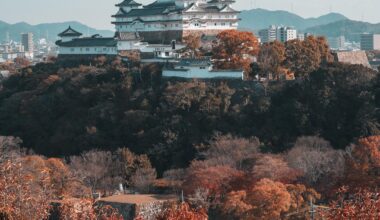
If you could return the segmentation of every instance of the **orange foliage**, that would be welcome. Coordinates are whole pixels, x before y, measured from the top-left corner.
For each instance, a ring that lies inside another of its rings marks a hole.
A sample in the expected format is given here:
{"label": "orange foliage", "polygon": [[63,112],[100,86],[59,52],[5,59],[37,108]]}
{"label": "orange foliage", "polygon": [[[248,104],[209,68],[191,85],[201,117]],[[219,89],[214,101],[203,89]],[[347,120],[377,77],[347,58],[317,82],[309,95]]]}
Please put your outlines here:
{"label": "orange foliage", "polygon": [[279,219],[282,213],[288,211],[291,205],[291,196],[284,184],[267,179],[262,179],[252,188],[246,192],[242,191],[236,192],[232,192],[227,195],[226,200],[223,207],[224,212],[228,215],[232,215],[241,219],[250,219],[254,218],[265,219]]}
{"label": "orange foliage", "polygon": [[266,178],[270,179],[274,181],[279,181],[285,183],[289,183],[294,181],[300,176],[301,172],[298,171],[289,167],[287,163],[284,160],[284,159],[279,156],[273,155],[264,155],[258,159],[255,166],[254,166],[252,174],[254,179],[259,179]]}
{"label": "orange foliage", "polygon": [[37,177],[34,177],[24,170],[24,165],[19,161],[15,162],[9,161],[5,161],[0,164],[0,219],[14,219],[23,220],[46,219],[49,215],[50,204],[49,201],[49,193],[48,189],[49,187],[46,175],[41,175]]}
{"label": "orange foliage", "polygon": [[156,220],[207,220],[208,216],[204,209],[195,210],[190,207],[187,203],[183,203],[179,205],[174,205],[171,207],[165,210],[157,216]]}
{"label": "orange foliage", "polygon": [[348,199],[345,196],[347,192],[347,188],[342,188],[338,191],[339,195],[337,200],[332,202],[327,210],[321,211],[321,215],[328,220],[333,220],[356,219],[375,220],[379,219],[380,215],[380,200],[378,192],[372,192],[364,190],[358,192],[352,195]]}
{"label": "orange foliage", "polygon": [[249,71],[252,60],[247,57],[254,56],[258,54],[259,48],[259,44],[257,38],[250,32],[243,32],[235,30],[228,30],[222,32],[217,35],[218,40],[216,44],[213,48],[213,57],[216,61],[215,64],[217,68],[222,69],[239,69],[243,68],[245,71]]}
{"label": "orange foliage", "polygon": [[213,167],[210,167],[198,169],[189,169],[189,172],[183,186],[186,193],[191,194],[195,192],[199,188],[208,190],[210,194],[215,195],[219,195],[223,194],[227,190],[229,182],[238,177],[242,175],[242,172],[230,167],[226,166],[217,166]]}
{"label": "orange foliage", "polygon": [[356,145],[354,145],[350,156],[347,160],[347,166],[346,173],[344,181],[345,185],[349,185],[352,189],[356,188],[369,187],[377,187],[380,182],[379,176],[380,172],[380,136],[370,136],[372,137],[361,138]]}

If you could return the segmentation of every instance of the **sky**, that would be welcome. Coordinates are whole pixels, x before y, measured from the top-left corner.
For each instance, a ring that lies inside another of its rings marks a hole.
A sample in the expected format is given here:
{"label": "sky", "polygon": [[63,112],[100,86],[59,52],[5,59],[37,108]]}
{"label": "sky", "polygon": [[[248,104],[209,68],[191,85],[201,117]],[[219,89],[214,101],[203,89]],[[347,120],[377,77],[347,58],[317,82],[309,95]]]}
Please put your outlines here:
{"label": "sky", "polygon": [[[111,23],[112,19],[110,16],[118,10],[114,5],[123,0],[0,0],[0,20],[10,23],[25,22],[32,24],[60,22],[67,21],[77,21],[98,29],[106,29],[113,30]],[[233,7],[239,10],[245,10],[255,8],[262,8],[272,10],[284,10],[292,12],[306,18],[311,17],[317,17],[332,12],[338,12],[346,16],[351,19],[367,21],[373,23],[380,23],[380,14],[378,9],[380,8],[380,0],[237,0]],[[146,4],[154,0],[135,0],[138,2]]]}

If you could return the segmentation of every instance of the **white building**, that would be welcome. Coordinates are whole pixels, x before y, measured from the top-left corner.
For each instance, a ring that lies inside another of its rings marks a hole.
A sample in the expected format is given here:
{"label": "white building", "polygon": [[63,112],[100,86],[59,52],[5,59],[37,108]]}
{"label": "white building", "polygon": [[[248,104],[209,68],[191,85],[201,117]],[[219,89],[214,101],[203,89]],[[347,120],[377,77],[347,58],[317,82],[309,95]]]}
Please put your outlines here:
{"label": "white building", "polygon": [[115,6],[120,7],[117,13],[113,15],[115,28],[118,33],[134,33],[138,32],[144,41],[151,43],[163,43],[168,44],[173,40],[182,41],[182,38],[190,34],[209,35],[216,35],[222,31],[227,30],[237,29],[239,20],[238,17],[239,12],[230,7],[236,0],[158,0],[148,5],[144,6],[132,0],[125,0]]}
{"label": "white building", "polygon": [[214,70],[211,63],[209,59],[183,59],[177,64],[175,64],[174,68],[165,68],[161,76],[170,78],[172,77],[176,78],[197,79],[214,79],[218,78],[225,79],[237,79],[244,80],[244,70]]}
{"label": "white building", "polygon": [[81,38],[82,33],[76,31],[70,27],[58,35],[58,36],[62,38],[55,43],[59,46],[58,54],[61,56],[68,55],[118,55],[117,46],[117,42],[115,38],[105,38],[98,36],[100,35],[95,35],[91,37],[85,37]]}
{"label": "white building", "polygon": [[280,26],[278,27],[273,25],[266,29],[264,29],[259,31],[259,37],[261,38],[261,42],[264,43],[276,41],[276,40],[282,42],[286,42],[290,40],[293,40],[298,38],[297,31],[296,29],[292,27]]}

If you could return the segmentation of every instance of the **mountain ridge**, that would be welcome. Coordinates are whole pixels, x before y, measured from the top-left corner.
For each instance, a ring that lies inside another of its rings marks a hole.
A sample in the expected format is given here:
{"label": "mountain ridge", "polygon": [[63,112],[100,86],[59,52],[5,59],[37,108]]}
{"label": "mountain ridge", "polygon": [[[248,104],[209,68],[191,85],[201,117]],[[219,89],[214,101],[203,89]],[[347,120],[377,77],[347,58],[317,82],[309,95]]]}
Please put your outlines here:
{"label": "mountain ridge", "polygon": [[44,23],[33,25],[26,22],[19,22],[12,24],[5,22],[0,20],[0,42],[6,40],[6,33],[9,33],[10,38],[17,41],[20,41],[21,33],[30,32],[34,34],[36,40],[39,38],[46,38],[50,41],[54,42],[57,38],[58,33],[62,32],[69,26],[84,34],[84,35],[88,35],[99,34],[105,37],[113,36],[115,32],[108,30],[99,30],[95,28],[90,27],[82,23],[76,21],[56,22]]}
{"label": "mountain ridge", "polygon": [[297,29],[302,30],[310,27],[327,24],[341,20],[349,19],[342,14],[336,13],[331,13],[327,14],[314,18],[304,18],[298,15],[287,11],[281,10],[277,10],[273,11],[259,8],[258,9],[254,9],[242,11],[239,17],[241,20],[239,24],[239,29],[253,30],[257,31],[258,30],[266,28],[271,25],[278,25],[293,26]]}

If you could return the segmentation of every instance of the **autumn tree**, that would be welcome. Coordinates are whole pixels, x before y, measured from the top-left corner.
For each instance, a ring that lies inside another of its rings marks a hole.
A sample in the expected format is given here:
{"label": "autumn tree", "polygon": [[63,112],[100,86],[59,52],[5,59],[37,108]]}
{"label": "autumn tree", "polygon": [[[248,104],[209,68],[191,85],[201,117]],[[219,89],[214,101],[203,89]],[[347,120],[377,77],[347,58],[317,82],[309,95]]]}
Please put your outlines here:
{"label": "autumn tree", "polygon": [[49,178],[46,173],[42,173],[37,176],[33,176],[25,169],[26,167],[23,163],[21,158],[4,159],[0,164],[0,216],[4,219],[34,220],[45,219],[49,216],[50,204],[50,191]]}
{"label": "autumn tree", "polygon": [[256,219],[254,218],[263,219],[280,219],[281,214],[288,211],[291,205],[291,195],[287,190],[286,185],[279,182],[275,182],[268,179],[263,179],[258,182],[252,188],[245,191],[235,191],[231,192],[227,195],[223,206],[223,210],[226,215],[231,215],[238,219]]}
{"label": "autumn tree", "polygon": [[[96,150],[92,150],[87,152],[82,153],[82,155],[78,156],[74,156],[70,157],[70,166],[76,177],[83,181],[87,185],[91,188],[93,192],[100,189],[109,189],[113,183],[111,177],[109,176],[110,172],[110,168],[113,162],[111,152],[108,152]],[[118,187],[114,185],[113,187]]]}
{"label": "autumn tree", "polygon": [[260,51],[258,55],[258,62],[263,75],[267,77],[270,75],[272,75],[274,79],[279,79],[279,70],[285,60],[285,47],[283,43],[276,41],[272,42],[263,44],[260,48]]}
{"label": "autumn tree", "polygon": [[240,169],[242,168],[244,160],[251,157],[255,154],[259,152],[260,143],[258,139],[254,137],[250,139],[235,137],[229,134],[225,135],[216,134],[212,139],[207,145],[201,145],[197,148],[201,151],[201,157],[205,158],[204,163],[210,166],[221,166],[226,165]]}
{"label": "autumn tree", "polygon": [[328,220],[354,219],[379,219],[380,213],[380,202],[379,193],[367,190],[361,190],[356,193],[352,194],[347,198],[347,194],[348,188],[343,187],[337,192],[338,196],[336,200],[332,201],[327,209],[323,209],[319,211],[324,218]]}
{"label": "autumn tree", "polygon": [[197,164],[202,162],[194,161],[188,170],[187,176],[183,184],[183,186],[185,193],[191,195],[199,189],[208,190],[210,196],[218,199],[218,198],[226,193],[230,187],[228,183],[242,175],[242,172],[228,166],[222,166],[202,167]]}
{"label": "autumn tree", "polygon": [[150,167],[145,167],[147,168],[138,168],[135,172],[131,178],[131,186],[139,192],[142,193],[148,193],[150,192],[154,182],[156,180],[157,176],[156,170],[155,169]]}
{"label": "autumn tree", "polygon": [[189,204],[185,203],[180,203],[182,204],[173,204],[169,207],[165,209],[155,217],[158,220],[180,220],[178,219],[185,220],[207,220],[208,216],[205,210],[204,209],[200,209],[196,210],[197,209],[192,209]]}
{"label": "autumn tree", "polygon": [[275,181],[286,183],[294,182],[300,175],[301,177],[301,172],[293,168],[290,168],[288,164],[282,157],[278,155],[274,155],[264,154],[257,159],[253,168],[252,173],[252,178],[259,180],[265,178]]}
{"label": "autumn tree", "polygon": [[197,57],[201,54],[199,54],[199,49],[201,46],[201,38],[199,35],[195,35],[189,34],[191,35],[188,35],[183,38],[183,42],[184,42],[186,46],[186,50],[188,50],[191,55],[192,58]]}
{"label": "autumn tree", "polygon": [[346,181],[343,183],[351,187],[351,189],[359,188],[366,188],[377,187],[379,183],[379,179],[378,176],[380,172],[380,136],[369,136],[371,137],[361,138],[354,144],[348,148],[347,163],[347,168],[345,174],[344,180]]}
{"label": "autumn tree", "polygon": [[291,69],[296,75],[296,77],[304,77],[321,66],[321,64],[332,62],[333,58],[329,50],[329,47],[325,38],[319,37],[310,36],[303,41],[298,40],[292,40],[285,43],[286,50],[285,57],[285,66]]}
{"label": "autumn tree", "polygon": [[250,65],[253,61],[248,57],[257,55],[259,50],[259,44],[257,39],[252,32],[243,32],[235,30],[229,30],[221,32],[217,35],[217,39],[216,43],[213,47],[213,59],[215,59],[215,67],[219,69],[243,69],[248,72],[250,71]]}
{"label": "autumn tree", "polygon": [[345,162],[343,152],[338,150],[334,150],[331,146],[329,142],[321,138],[317,137],[299,137],[293,147],[287,154],[287,159],[289,166],[295,169],[302,171],[303,175],[303,178],[307,184],[314,186],[321,184],[325,186],[327,185],[334,184],[334,180],[336,180],[343,175],[345,168]]}

